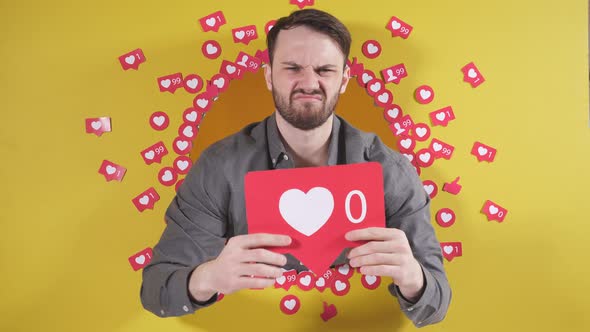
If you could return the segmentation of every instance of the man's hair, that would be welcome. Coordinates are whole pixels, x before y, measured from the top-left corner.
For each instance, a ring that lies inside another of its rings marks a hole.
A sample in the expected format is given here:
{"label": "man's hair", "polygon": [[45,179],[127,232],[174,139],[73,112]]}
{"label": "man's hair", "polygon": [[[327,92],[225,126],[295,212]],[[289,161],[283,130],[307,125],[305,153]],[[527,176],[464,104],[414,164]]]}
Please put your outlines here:
{"label": "man's hair", "polygon": [[307,27],[315,31],[326,35],[336,42],[344,56],[344,60],[345,66],[350,52],[351,38],[350,32],[343,23],[329,13],[315,9],[305,9],[292,12],[289,16],[280,18],[268,33],[267,38],[267,45],[270,63],[272,64],[274,55],[274,50],[276,43],[277,36],[281,30],[287,30],[301,26]]}

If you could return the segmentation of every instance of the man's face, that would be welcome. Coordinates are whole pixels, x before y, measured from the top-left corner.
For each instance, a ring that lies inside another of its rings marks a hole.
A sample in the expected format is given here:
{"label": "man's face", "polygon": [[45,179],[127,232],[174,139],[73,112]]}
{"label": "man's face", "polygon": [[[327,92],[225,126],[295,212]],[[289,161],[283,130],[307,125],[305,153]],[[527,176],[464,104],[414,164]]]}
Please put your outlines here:
{"label": "man's face", "polygon": [[283,118],[294,127],[303,130],[309,130],[319,127],[332,115],[340,94],[345,91],[348,81],[349,71],[348,67],[343,71],[345,59],[336,42],[326,35],[314,31],[304,26],[300,26],[289,30],[281,30],[277,37],[272,65],[265,67],[265,77],[267,86],[272,92],[276,109]]}

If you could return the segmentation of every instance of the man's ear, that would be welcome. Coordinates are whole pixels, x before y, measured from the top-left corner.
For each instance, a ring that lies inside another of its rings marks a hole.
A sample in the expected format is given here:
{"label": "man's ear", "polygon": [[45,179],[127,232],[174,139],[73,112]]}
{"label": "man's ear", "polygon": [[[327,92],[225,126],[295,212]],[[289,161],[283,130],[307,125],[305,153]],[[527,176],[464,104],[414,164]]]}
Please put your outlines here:
{"label": "man's ear", "polygon": [[264,69],[264,74],[267,87],[268,91],[272,91],[272,69],[270,65],[271,64],[265,64]]}
{"label": "man's ear", "polygon": [[350,68],[347,64],[344,69],[343,74],[340,91],[340,94],[343,94],[346,90],[346,88],[350,79]]}

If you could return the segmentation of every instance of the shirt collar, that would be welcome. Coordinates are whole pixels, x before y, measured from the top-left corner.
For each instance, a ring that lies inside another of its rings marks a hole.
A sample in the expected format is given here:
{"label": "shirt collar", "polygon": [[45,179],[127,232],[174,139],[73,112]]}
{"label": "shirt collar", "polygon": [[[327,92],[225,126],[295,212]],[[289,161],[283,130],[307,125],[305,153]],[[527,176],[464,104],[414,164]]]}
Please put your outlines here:
{"label": "shirt collar", "polygon": [[[287,154],[286,150],[282,142],[276,120],[276,114],[274,111],[271,116],[267,118],[266,125],[268,150],[274,165],[282,156]],[[338,163],[338,145],[341,122],[338,116],[334,115],[332,129],[328,151],[328,165],[332,166]]]}

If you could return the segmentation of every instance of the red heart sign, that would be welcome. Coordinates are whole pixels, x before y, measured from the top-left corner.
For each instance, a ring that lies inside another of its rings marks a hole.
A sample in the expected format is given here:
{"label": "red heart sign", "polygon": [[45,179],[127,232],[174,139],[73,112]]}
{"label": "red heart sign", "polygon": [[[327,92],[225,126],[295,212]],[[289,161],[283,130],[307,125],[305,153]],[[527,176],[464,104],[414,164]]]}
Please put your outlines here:
{"label": "red heart sign", "polygon": [[276,252],[292,254],[316,274],[327,270],[344,248],[355,247],[363,243],[346,241],[344,235],[349,230],[371,227],[385,227],[383,181],[382,169],[379,163],[372,162],[359,164],[249,172],[245,178],[245,190],[246,208],[249,233],[268,233],[289,235],[293,240],[291,246],[280,248],[268,248]]}

